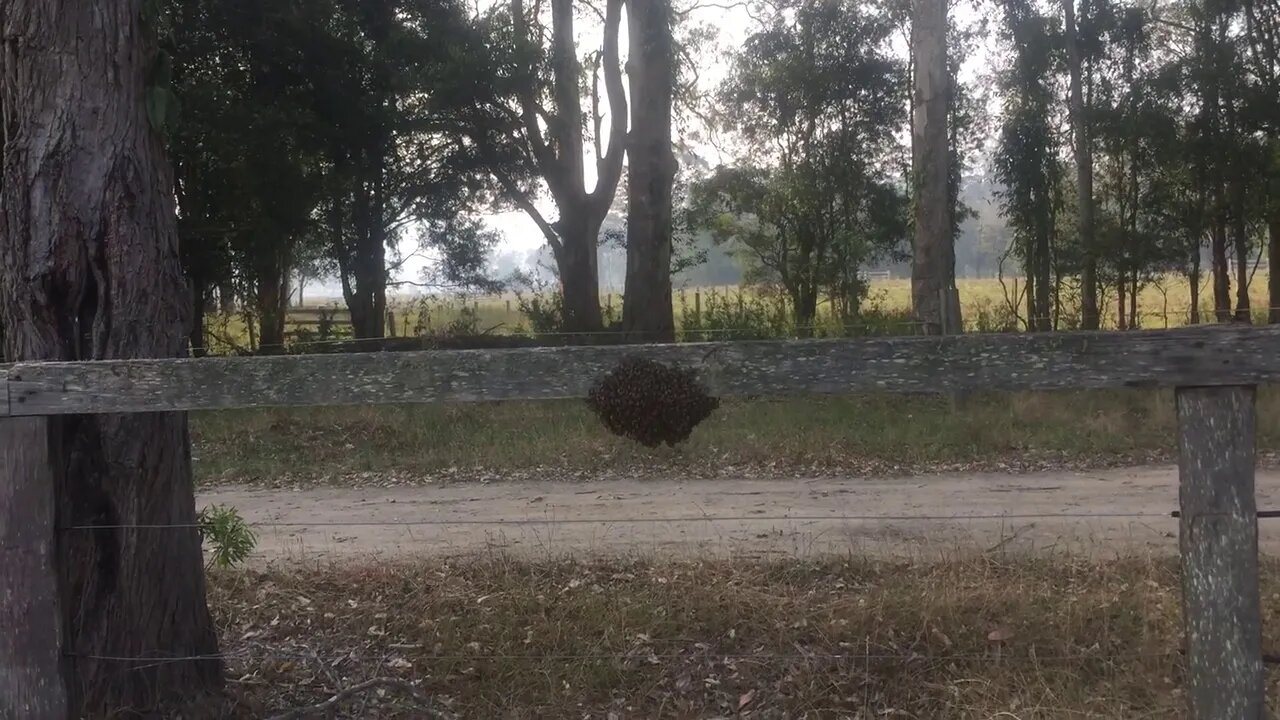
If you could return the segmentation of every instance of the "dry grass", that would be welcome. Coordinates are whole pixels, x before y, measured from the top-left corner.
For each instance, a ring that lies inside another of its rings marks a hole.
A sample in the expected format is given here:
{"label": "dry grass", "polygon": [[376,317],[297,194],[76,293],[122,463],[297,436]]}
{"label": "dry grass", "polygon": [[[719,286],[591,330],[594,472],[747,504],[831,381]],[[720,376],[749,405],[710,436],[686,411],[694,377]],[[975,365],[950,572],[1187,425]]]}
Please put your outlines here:
{"label": "dry grass", "polygon": [[[268,485],[342,481],[360,477],[397,475],[410,480],[484,476],[518,478],[531,475],[557,477],[628,475],[743,476],[757,473],[854,476],[966,469],[1027,469],[1110,465],[1169,459],[1175,447],[1175,422],[1171,392],[1130,391],[1116,392],[995,395],[972,398],[957,412],[943,398],[893,396],[743,401],[728,402],[697,429],[689,442],[674,449],[648,450],[608,434],[580,401],[233,411],[197,414],[193,419],[197,471],[201,482],[244,482]],[[1280,393],[1265,387],[1259,404],[1259,446],[1265,451],[1280,449]]]}
{"label": "dry grass", "polygon": [[[482,329],[510,330],[528,326],[528,322],[520,315],[518,302],[510,295],[428,301],[425,305],[417,299],[399,298],[390,303],[397,317],[398,332],[407,332],[419,326],[438,331],[446,328],[462,316],[464,308],[475,316],[477,326]],[[1144,288],[1139,295],[1138,309],[1142,326],[1149,328],[1178,327],[1186,324],[1190,316],[1190,287],[1183,277],[1167,277]],[[1009,278],[1002,284],[998,279],[961,279],[957,281],[963,314],[969,323],[982,312],[1007,306],[1010,298],[1015,297],[1021,282]],[[906,278],[871,281],[869,292],[870,303],[886,311],[904,311],[910,309],[910,280]],[[755,289],[732,286],[679,288],[672,296],[677,325],[686,312],[693,312],[696,296],[701,294],[704,300],[710,293],[733,298],[740,292],[749,297],[759,294]],[[1267,273],[1259,271],[1250,286],[1252,308],[1267,308]],[[601,304],[608,315],[621,316],[621,294],[608,293],[601,296]],[[1208,285],[1201,290],[1202,310],[1206,319],[1212,310],[1212,294]],[[1107,303],[1103,310],[1104,322],[1114,327],[1114,300],[1103,299]],[[317,301],[319,305],[341,306],[341,302],[336,300]],[[825,305],[819,309],[820,316],[828,311]]]}
{"label": "dry grass", "polygon": [[[336,689],[373,677],[390,676],[409,680],[462,718],[1002,718],[1010,720],[1061,718],[1182,718],[1179,587],[1173,563],[1135,559],[1106,563],[1063,557],[1013,561],[987,558],[926,565],[839,560],[777,564],[629,561],[515,563],[497,557],[458,564],[422,563],[214,573],[211,594],[226,652],[236,656],[231,668],[242,718],[325,699]],[[369,694],[344,706],[338,717],[424,718],[422,709],[396,696]],[[1264,566],[1264,599],[1280,594],[1278,567]],[[1266,646],[1277,646],[1277,606],[1267,603]]]}

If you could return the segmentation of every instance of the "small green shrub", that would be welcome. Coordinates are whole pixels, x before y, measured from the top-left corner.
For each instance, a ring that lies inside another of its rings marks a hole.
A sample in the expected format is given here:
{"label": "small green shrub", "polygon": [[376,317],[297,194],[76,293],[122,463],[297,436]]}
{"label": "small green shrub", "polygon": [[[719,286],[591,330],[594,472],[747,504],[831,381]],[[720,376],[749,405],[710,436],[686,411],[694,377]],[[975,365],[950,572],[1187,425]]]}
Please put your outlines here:
{"label": "small green shrub", "polygon": [[780,312],[777,304],[757,293],[744,294],[740,288],[736,293],[723,293],[713,289],[700,296],[700,302],[691,302],[686,293],[683,302],[677,303],[680,310],[680,339],[684,341],[714,341],[770,339],[788,336],[791,332],[791,320],[785,312]]}
{"label": "small green shrub", "polygon": [[256,536],[235,508],[213,505],[204,508],[198,515],[199,532],[203,543],[207,543],[211,548],[212,552],[209,567],[228,568],[242,563],[256,546]]}

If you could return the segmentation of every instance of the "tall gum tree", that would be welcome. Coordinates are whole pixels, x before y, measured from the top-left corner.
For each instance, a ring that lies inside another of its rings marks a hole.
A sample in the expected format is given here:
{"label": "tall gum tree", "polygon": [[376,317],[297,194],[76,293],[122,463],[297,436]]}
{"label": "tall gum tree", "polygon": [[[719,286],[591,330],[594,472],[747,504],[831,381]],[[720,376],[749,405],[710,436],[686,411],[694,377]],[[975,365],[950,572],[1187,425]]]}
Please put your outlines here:
{"label": "tall gum tree", "polygon": [[[186,355],[191,304],[178,253],[172,174],[156,126],[166,118],[165,60],[156,50],[156,6],[149,0],[96,3],[65,0],[7,0],[0,10],[4,39],[0,81],[5,141],[0,212],[0,301],[8,360],[53,361],[180,357]],[[55,543],[67,683],[73,717],[100,716],[120,707],[147,714],[176,699],[191,699],[221,687],[223,666],[216,660],[174,662],[99,660],[94,657],[216,656],[217,639],[206,601],[200,541],[197,532],[186,414],[156,413],[55,418],[44,422],[52,468],[13,468],[8,483],[41,471],[53,475],[56,526],[63,529]],[[170,524],[186,527],[147,532],[128,529],[79,530],[80,525]],[[19,458],[37,458],[40,453],[17,453]]]}
{"label": "tall gum tree", "polygon": [[950,148],[947,127],[949,84],[946,47],[947,23],[947,0],[912,0],[913,107],[912,134],[914,220],[915,224],[912,248],[912,302],[915,318],[927,334],[940,334],[943,326],[942,292],[954,286],[954,253],[951,220],[950,176]]}
{"label": "tall gum tree", "polygon": [[623,328],[632,339],[656,342],[674,342],[671,269],[673,217],[673,186],[678,167],[672,148],[672,105],[676,79],[671,0],[651,0],[644,2],[627,2],[629,44],[628,73],[631,103],[631,127],[628,148],[628,202],[626,283],[623,311]]}
{"label": "tall gum tree", "polygon": [[[560,217],[552,222],[543,217],[528,194],[500,177],[514,201],[532,217],[552,250],[559,272],[564,304],[564,329],[573,332],[596,332],[604,329],[600,305],[597,253],[599,230],[611,207],[621,176],[627,136],[628,110],[619,58],[619,38],[624,0],[606,0],[601,63],[611,126],[607,146],[599,136],[599,117],[592,117],[596,131],[596,185],[590,192],[586,188],[582,96],[579,85],[582,74],[574,33],[574,0],[551,0],[549,108],[544,105],[537,79],[526,84],[518,99],[521,128],[537,171],[546,184]],[[523,0],[511,0],[517,47],[528,57],[541,52],[540,41],[533,33]]]}

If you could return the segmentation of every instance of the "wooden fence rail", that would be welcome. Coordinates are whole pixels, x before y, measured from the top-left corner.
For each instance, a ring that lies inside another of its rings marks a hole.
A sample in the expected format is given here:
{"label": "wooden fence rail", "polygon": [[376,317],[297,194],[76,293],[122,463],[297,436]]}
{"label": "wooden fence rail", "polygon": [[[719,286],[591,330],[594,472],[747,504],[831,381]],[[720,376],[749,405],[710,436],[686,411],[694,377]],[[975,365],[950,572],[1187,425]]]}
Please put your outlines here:
{"label": "wooden fence rail", "polygon": [[623,357],[635,355],[694,368],[713,393],[724,396],[873,393],[937,393],[1150,387],[1177,388],[1179,428],[1181,540],[1190,706],[1195,720],[1256,720],[1263,709],[1254,464],[1255,385],[1280,383],[1280,327],[1215,326],[1151,332],[998,335],[555,348],[14,364],[4,370],[5,390],[0,399],[0,473],[0,712],[0,717],[65,718],[61,684],[47,678],[62,663],[53,555],[54,535],[48,472],[62,463],[56,448],[30,449],[50,415],[199,410],[271,406],[554,399],[580,397]]}

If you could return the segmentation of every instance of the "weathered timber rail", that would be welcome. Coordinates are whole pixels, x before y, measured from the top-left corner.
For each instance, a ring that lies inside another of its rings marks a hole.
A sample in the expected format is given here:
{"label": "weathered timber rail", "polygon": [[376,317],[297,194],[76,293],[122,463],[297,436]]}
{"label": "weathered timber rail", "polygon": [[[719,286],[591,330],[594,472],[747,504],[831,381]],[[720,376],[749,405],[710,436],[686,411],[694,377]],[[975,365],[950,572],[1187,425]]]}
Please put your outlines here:
{"label": "weathered timber rail", "polygon": [[221,409],[249,407],[557,399],[583,397],[594,382],[625,356],[634,355],[695,368],[712,393],[728,397],[812,394],[917,393],[1250,385],[1280,383],[1280,327],[1207,326],[1173,331],[975,335],[795,341],[720,342],[667,345],[636,345],[153,360],[117,360],[62,363],[21,363],[8,367],[6,397],[0,397],[0,415],[20,416]]}
{"label": "weathered timber rail", "polygon": [[635,355],[694,368],[713,393],[724,396],[1162,388],[1176,388],[1180,447],[1180,516],[1189,706],[1193,720],[1261,720],[1264,708],[1258,577],[1257,509],[1254,499],[1255,387],[1280,382],[1280,327],[1210,326],[1170,331],[1001,335],[414,352],[16,364],[0,370],[5,386],[0,396],[0,691],[0,718],[67,718],[61,626],[52,477],[66,465],[56,443],[48,442],[50,416],[286,406],[534,400],[580,397],[622,358]]}

